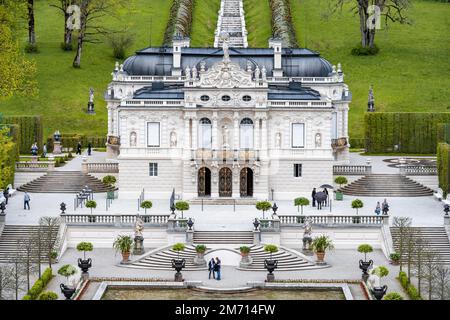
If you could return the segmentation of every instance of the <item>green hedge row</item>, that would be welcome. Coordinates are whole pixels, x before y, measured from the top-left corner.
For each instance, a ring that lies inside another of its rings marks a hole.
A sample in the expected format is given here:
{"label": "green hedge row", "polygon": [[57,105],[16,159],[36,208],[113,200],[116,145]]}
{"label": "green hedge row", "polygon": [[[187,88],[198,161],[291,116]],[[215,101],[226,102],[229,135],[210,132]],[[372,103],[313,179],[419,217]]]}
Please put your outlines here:
{"label": "green hedge row", "polygon": [[403,288],[405,289],[411,300],[422,300],[422,298],[418,292],[414,285],[411,284],[405,272],[399,272],[399,274],[398,278]]}
{"label": "green hedge row", "polygon": [[0,130],[0,189],[4,189],[7,185],[12,184],[13,186],[14,180],[15,164],[19,157],[19,149],[18,144],[13,142],[15,137],[11,137],[12,133],[12,130],[6,126],[3,126]]}
{"label": "green hedge row", "polygon": [[26,295],[21,299],[24,300],[37,300],[39,296],[53,277],[52,269],[51,268],[47,268],[42,274],[41,276],[34,284],[30,289],[27,295]]}
{"label": "green hedge row", "polygon": [[350,147],[352,148],[363,149],[365,148],[365,139],[363,138],[349,138]]}
{"label": "green hedge row", "polygon": [[40,116],[4,116],[1,120],[3,124],[14,124],[19,126],[20,130],[20,135],[18,135],[20,143],[19,142],[20,154],[31,154],[31,147],[36,141],[40,151],[42,151],[43,141],[43,127],[42,120]]}
{"label": "green hedge row", "polygon": [[[391,152],[433,154],[436,152],[437,140],[437,128],[439,123],[450,123],[450,113],[401,113],[375,112],[365,114],[365,144],[366,152],[382,153]],[[398,150],[394,149],[397,144]]]}
{"label": "green hedge row", "polygon": [[[61,144],[63,148],[72,148],[75,153],[77,145],[80,140],[83,148],[87,148],[88,144],[91,143],[92,148],[105,148],[107,140],[106,136],[98,137],[67,133],[69,134],[61,134]],[[47,149],[50,153],[53,149],[54,145],[53,135],[47,138]]]}
{"label": "green hedge row", "polygon": [[450,144],[442,142],[438,144],[437,151],[437,166],[438,170],[439,186],[444,192],[445,197],[450,191]]}
{"label": "green hedge row", "polygon": [[437,127],[437,142],[443,142],[450,143],[450,123],[439,123]]}

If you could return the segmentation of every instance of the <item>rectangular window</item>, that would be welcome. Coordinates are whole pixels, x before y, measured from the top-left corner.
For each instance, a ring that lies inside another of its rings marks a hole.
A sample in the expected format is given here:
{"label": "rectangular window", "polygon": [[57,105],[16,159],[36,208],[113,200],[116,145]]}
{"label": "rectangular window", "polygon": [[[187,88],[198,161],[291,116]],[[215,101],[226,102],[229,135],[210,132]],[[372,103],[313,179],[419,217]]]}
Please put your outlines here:
{"label": "rectangular window", "polygon": [[292,126],[292,148],[304,148],[304,124],[302,123],[293,123]]}
{"label": "rectangular window", "polygon": [[160,123],[158,122],[148,122],[147,125],[147,143],[148,147],[160,147]]}
{"label": "rectangular window", "polygon": [[150,163],[149,166],[149,176],[158,176],[158,163]]}
{"label": "rectangular window", "polygon": [[211,124],[200,124],[198,128],[198,147],[201,148],[207,149],[211,149],[212,145],[212,128]]}
{"label": "rectangular window", "polygon": [[337,139],[338,134],[337,131],[338,127],[337,122],[337,113],[332,113],[332,122],[331,127],[332,129],[331,134],[331,138],[333,139]]}
{"label": "rectangular window", "polygon": [[301,177],[302,175],[302,164],[294,164],[294,177]]}
{"label": "rectangular window", "polygon": [[253,133],[254,129],[252,124],[241,124],[240,127],[240,148],[243,149],[253,149],[253,141],[254,143]]}

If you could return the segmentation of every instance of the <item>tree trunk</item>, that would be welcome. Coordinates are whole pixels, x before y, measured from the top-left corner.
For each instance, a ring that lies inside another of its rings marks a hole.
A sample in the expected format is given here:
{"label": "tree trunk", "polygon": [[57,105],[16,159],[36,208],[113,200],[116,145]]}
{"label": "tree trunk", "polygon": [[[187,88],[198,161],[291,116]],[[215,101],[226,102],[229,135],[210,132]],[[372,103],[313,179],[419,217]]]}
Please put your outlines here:
{"label": "tree trunk", "polygon": [[[79,30],[77,45],[77,50],[76,55],[73,62],[73,67],[78,68],[82,67],[81,66],[81,58],[84,41],[84,30],[82,29],[80,31]],[[84,21],[82,24],[82,27],[83,29],[84,25]],[[92,215],[92,210],[91,213]]]}
{"label": "tree trunk", "polygon": [[375,42],[374,44],[376,28],[370,29],[368,28],[367,23],[368,20],[370,16],[368,13],[369,1],[367,0],[358,0],[358,12],[360,20],[361,47],[366,48],[373,48],[375,44]]}
{"label": "tree trunk", "polygon": [[27,0],[28,2],[28,40],[29,44],[34,46],[36,44],[35,33],[35,28],[34,9],[34,0]]}
{"label": "tree trunk", "polygon": [[67,22],[71,14],[67,13],[67,9],[66,7],[64,13],[65,17],[64,27],[65,29],[64,34],[64,38],[65,50],[71,49],[72,39],[72,30],[68,28]]}

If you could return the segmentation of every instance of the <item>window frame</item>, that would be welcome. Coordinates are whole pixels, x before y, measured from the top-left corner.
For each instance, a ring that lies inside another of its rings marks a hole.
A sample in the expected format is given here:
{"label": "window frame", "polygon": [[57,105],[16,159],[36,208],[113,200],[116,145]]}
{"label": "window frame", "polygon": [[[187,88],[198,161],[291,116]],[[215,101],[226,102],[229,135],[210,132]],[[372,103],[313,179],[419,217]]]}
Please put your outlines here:
{"label": "window frame", "polygon": [[[306,128],[305,123],[291,123],[291,148],[298,149],[304,149],[305,147],[305,134]],[[294,146],[294,126],[297,125],[302,125],[303,127],[303,142],[301,146]]]}
{"label": "window frame", "polygon": [[[148,148],[157,148],[161,147],[161,123],[156,121],[149,121],[147,122],[146,135],[146,144]],[[149,125],[151,124],[158,124],[158,145],[150,145],[149,142]]]}
{"label": "window frame", "polygon": [[157,177],[158,175],[158,162],[150,162],[149,165],[149,176],[152,177]]}
{"label": "window frame", "polygon": [[293,171],[294,178],[300,178],[302,177],[303,169],[302,163],[295,163],[294,162],[293,167],[294,173]]}

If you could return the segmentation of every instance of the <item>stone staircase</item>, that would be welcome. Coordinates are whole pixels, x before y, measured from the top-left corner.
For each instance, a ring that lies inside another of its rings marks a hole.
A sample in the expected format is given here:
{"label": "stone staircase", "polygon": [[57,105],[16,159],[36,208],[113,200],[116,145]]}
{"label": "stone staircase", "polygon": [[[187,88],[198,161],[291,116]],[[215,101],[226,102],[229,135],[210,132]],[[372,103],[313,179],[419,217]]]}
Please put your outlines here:
{"label": "stone staircase", "polygon": [[[37,233],[39,226],[35,225],[5,225],[1,234],[0,239],[0,263],[5,263],[9,262],[12,256],[18,256],[24,250],[19,247],[18,243],[23,243],[27,240],[31,239],[33,235]],[[41,260],[44,264],[47,260],[47,256],[45,252],[41,252]],[[52,242],[56,241],[57,228],[55,228],[53,233],[54,235]],[[37,260],[37,252],[32,256],[33,260]]]}
{"label": "stone staircase", "polygon": [[397,174],[372,174],[363,177],[347,185],[339,190],[348,195],[375,197],[414,197],[429,196],[433,194],[433,190],[405,176]]}
{"label": "stone staircase", "polygon": [[86,185],[94,191],[92,192],[105,192],[114,190],[114,188],[103,184],[102,181],[94,177],[79,171],[53,171],[55,172],[50,172],[41,177],[19,187],[18,191],[26,191],[30,193],[79,193]]}
{"label": "stone staircase", "polygon": [[[412,227],[413,231],[414,231],[423,238],[436,253],[438,253],[443,263],[450,266],[450,244],[449,237],[444,227]],[[391,233],[395,251],[399,249],[399,232],[398,228],[391,227]],[[407,259],[406,255],[402,257],[403,262]]]}
{"label": "stone staircase", "polygon": [[249,231],[194,231],[193,244],[202,244],[206,245],[211,244],[233,244],[246,245],[253,244],[253,232]]}
{"label": "stone staircase", "polygon": [[222,0],[221,3],[215,36],[215,42],[214,47],[221,47],[223,43],[222,39],[219,37],[223,33],[228,33],[229,37],[229,47],[244,47],[244,48],[248,46],[247,39],[247,33],[245,23],[243,4],[242,0]]}

